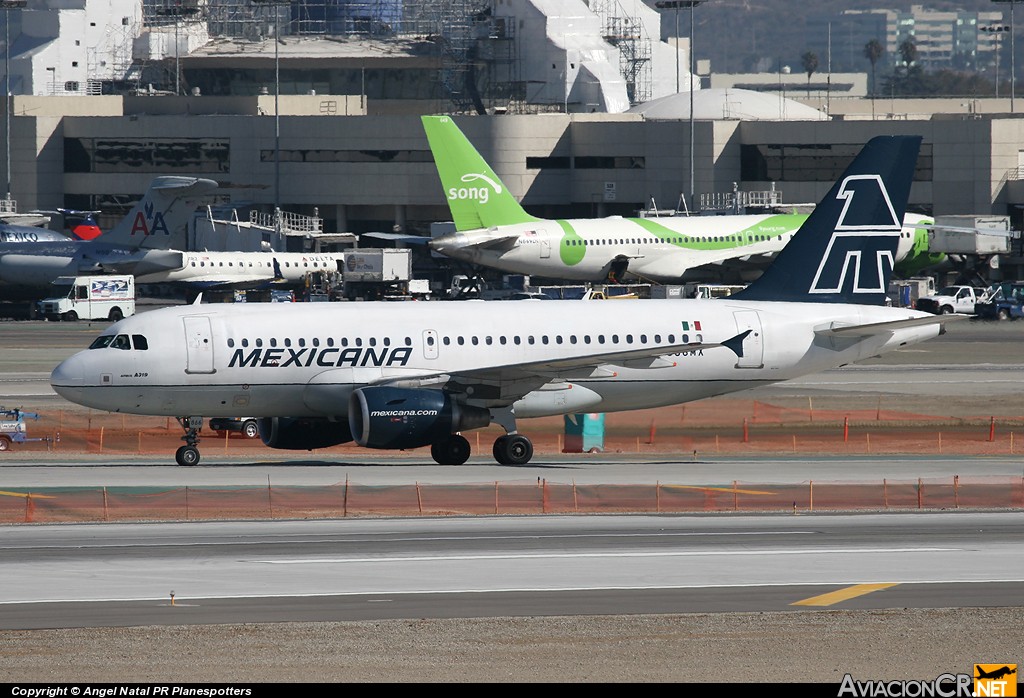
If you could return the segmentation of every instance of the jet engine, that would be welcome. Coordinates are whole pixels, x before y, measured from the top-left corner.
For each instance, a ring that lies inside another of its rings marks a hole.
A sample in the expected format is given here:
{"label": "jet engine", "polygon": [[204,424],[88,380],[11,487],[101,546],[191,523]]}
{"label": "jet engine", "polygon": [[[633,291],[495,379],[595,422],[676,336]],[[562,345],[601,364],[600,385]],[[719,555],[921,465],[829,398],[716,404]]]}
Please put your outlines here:
{"label": "jet engine", "polygon": [[485,427],[491,422],[488,409],[457,404],[449,394],[439,390],[368,387],[353,391],[349,405],[349,426],[357,445],[370,448],[393,449],[414,448],[432,444],[456,432]]}
{"label": "jet engine", "polygon": [[330,421],[323,419],[274,417],[259,419],[259,433],[264,444],[272,448],[295,450],[309,450],[328,447],[352,441],[352,436],[347,423]]}

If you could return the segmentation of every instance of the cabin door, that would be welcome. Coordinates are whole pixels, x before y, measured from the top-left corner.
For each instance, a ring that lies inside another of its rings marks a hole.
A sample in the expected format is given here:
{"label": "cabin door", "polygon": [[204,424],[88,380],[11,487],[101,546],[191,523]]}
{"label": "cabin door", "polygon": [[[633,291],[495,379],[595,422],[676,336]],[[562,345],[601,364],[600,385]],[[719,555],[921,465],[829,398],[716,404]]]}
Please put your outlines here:
{"label": "cabin door", "polygon": [[209,318],[205,316],[183,316],[187,353],[187,362],[185,372],[191,374],[210,374],[215,372],[213,357],[213,351],[212,332]]}
{"label": "cabin door", "polygon": [[734,312],[738,334],[750,330],[749,334],[745,337],[742,343],[743,353],[737,360],[736,368],[763,368],[763,347],[762,328],[757,311],[745,310]]}

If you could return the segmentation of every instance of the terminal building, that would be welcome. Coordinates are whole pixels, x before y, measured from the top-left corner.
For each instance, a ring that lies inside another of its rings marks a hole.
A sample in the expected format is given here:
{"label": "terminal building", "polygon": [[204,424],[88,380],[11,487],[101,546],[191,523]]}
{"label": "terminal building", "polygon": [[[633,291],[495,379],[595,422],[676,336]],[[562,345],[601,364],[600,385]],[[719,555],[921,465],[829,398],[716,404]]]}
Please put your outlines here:
{"label": "terminal building", "polygon": [[[659,17],[644,2],[589,3],[612,11],[584,17],[584,3],[552,0],[465,0],[450,2],[254,3],[139,4],[138,0],[105,0],[104,11],[127,20],[103,40],[120,47],[130,35],[135,57],[130,62],[85,46],[79,59],[62,19],[59,37],[46,40],[18,32],[34,25],[15,16],[61,7],[89,26],[94,0],[28,0],[25,10],[10,10],[10,72],[8,193],[22,209],[100,209],[114,220],[143,193],[151,178],[164,174],[199,175],[220,181],[219,205],[317,216],[325,233],[407,232],[429,234],[430,224],[450,217],[418,115],[448,112],[528,210],[538,215],[565,217],[627,216],[651,207],[699,212],[716,192],[777,190],[785,203],[817,202],[865,142],[877,134],[912,134],[924,137],[909,208],[934,215],[1009,215],[1016,231],[1024,224],[1024,102],[1010,95],[994,99],[897,100],[863,96],[864,77],[843,81],[856,88],[842,96],[822,90],[757,91],[736,86],[704,87],[690,74],[687,42],[663,42],[660,29],[638,30],[638,18]],[[451,19],[453,10],[465,14],[463,25],[452,24],[448,36],[427,31]],[[590,27],[577,36],[570,28]]]}

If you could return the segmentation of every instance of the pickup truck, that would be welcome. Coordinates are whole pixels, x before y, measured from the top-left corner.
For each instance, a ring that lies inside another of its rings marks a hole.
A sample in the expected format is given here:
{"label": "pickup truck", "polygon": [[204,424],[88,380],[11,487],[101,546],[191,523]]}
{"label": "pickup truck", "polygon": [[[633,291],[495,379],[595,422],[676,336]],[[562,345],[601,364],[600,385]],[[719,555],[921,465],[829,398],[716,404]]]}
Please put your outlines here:
{"label": "pickup truck", "polygon": [[1016,319],[1024,317],[1024,282],[1003,282],[990,288],[987,298],[976,303],[976,316],[980,318],[1004,320],[1009,319]]}
{"label": "pickup truck", "polygon": [[965,285],[956,285],[943,288],[934,294],[919,298],[915,304],[916,309],[937,314],[975,314],[976,303],[984,299],[987,292],[984,288]]}

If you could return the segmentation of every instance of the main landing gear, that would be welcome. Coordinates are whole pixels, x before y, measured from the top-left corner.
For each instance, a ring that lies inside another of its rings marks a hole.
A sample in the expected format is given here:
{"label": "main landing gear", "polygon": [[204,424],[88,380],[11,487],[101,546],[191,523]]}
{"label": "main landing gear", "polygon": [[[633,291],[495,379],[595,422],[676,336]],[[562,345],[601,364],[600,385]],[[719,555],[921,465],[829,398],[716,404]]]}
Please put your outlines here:
{"label": "main landing gear", "polygon": [[[492,454],[496,462],[502,465],[526,465],[532,458],[534,451],[532,443],[528,437],[517,433],[515,417],[510,408],[492,411],[492,420],[502,426],[508,432],[495,440],[492,449]],[[431,445],[431,456],[440,465],[462,465],[467,461],[471,453],[471,448],[467,439],[460,434],[453,434]]]}
{"label": "main landing gear", "polygon": [[198,433],[202,426],[202,417],[177,417],[176,419],[185,431],[185,435],[181,438],[187,444],[178,448],[175,455],[176,461],[180,466],[193,466],[198,464],[201,456],[197,445],[199,441]]}

